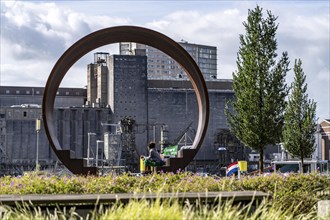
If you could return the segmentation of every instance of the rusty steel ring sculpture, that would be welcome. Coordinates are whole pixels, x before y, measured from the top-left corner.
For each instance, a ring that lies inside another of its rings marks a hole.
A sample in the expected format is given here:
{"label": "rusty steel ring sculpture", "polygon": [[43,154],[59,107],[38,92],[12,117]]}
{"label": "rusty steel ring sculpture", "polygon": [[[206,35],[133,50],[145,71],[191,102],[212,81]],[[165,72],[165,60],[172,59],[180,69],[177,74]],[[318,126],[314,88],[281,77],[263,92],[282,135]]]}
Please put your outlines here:
{"label": "rusty steel ring sculpture", "polygon": [[54,107],[55,97],[60,84],[67,72],[75,62],[89,52],[99,47],[113,43],[126,42],[135,42],[151,46],[160,50],[174,59],[184,70],[187,74],[191,82],[197,98],[199,114],[197,132],[192,146],[193,152],[186,155],[183,163],[177,167],[183,169],[194,157],[200,148],[206,134],[209,117],[209,101],[207,88],[202,74],[197,64],[184,48],[168,37],[158,32],[145,28],[134,26],[118,26],[103,29],[92,33],[79,40],[68,49],[64,53],[59,59],[52,70],[47,81],[44,93],[42,107],[43,120],[46,134],[52,148],[60,161],[74,174],[95,174],[97,171],[91,167],[83,167],[82,159],[72,159],[70,151],[62,149],[57,137],[54,122]]}

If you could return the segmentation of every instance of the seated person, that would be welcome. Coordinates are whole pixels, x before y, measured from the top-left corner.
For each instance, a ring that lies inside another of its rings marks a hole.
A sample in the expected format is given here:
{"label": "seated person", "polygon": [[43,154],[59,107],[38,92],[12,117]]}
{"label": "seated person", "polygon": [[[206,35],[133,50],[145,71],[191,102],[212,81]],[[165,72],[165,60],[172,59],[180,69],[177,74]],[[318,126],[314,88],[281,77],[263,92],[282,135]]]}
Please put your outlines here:
{"label": "seated person", "polygon": [[155,142],[150,142],[148,146],[149,152],[149,156],[145,157],[144,158],[144,163],[145,167],[153,166],[153,167],[157,166],[161,166],[165,165],[165,161],[162,159],[160,155],[155,148]]}

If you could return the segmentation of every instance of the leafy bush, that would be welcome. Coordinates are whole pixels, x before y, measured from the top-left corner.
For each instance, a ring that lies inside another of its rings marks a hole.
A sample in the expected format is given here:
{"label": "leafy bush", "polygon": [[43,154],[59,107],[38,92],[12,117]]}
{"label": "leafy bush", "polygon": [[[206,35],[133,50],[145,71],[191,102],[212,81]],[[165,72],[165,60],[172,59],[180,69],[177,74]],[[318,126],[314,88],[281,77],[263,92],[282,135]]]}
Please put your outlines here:
{"label": "leafy bush", "polygon": [[316,173],[310,174],[296,174],[284,175],[274,174],[267,176],[249,176],[243,177],[239,180],[232,178],[206,177],[187,172],[177,173],[178,174],[170,173],[156,174],[145,176],[131,176],[127,174],[117,176],[111,175],[102,177],[90,176],[85,177],[81,176],[64,176],[60,177],[53,175],[39,175],[32,173],[23,176],[13,177],[6,176],[0,179],[0,194],[89,194],[122,193],[145,192],[193,192],[216,191],[237,191],[252,190],[261,191],[272,194],[273,202],[277,202],[285,207],[295,207],[299,205],[299,212],[303,213],[311,210],[318,200],[323,199],[329,199],[330,181],[328,177]]}

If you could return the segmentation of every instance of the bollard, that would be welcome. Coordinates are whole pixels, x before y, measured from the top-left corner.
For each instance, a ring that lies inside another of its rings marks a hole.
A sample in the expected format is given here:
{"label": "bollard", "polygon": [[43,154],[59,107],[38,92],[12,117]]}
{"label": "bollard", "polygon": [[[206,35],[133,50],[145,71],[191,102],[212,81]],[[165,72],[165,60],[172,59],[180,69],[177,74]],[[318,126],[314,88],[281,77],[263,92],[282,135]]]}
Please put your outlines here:
{"label": "bollard", "polygon": [[140,158],[140,173],[144,173],[145,171],[144,158],[142,155]]}
{"label": "bollard", "polygon": [[322,201],[318,201],[318,213],[317,211],[318,218],[325,219],[329,219],[330,217],[330,200],[320,200]]}

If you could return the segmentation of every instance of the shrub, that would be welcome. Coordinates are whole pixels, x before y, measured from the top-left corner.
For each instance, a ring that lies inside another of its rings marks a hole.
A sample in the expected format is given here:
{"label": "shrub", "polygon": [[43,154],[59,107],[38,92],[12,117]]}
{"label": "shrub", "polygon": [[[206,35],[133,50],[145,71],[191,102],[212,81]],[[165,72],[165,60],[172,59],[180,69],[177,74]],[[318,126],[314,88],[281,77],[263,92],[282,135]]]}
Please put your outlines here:
{"label": "shrub", "polygon": [[246,176],[238,180],[234,178],[222,178],[210,176],[206,177],[188,172],[176,173],[172,173],[154,174],[146,176],[132,176],[125,174],[117,176],[113,175],[99,177],[93,176],[71,176],[37,175],[33,173],[24,176],[12,177],[7,176],[0,178],[0,194],[93,194],[147,192],[194,192],[217,191],[225,191],[252,190],[261,191],[272,194],[273,202],[277,202],[285,207],[296,207],[298,204],[300,213],[309,212],[318,200],[323,199],[329,199],[330,181],[328,177],[316,173],[310,174],[296,174],[284,175],[274,174],[267,176]]}

